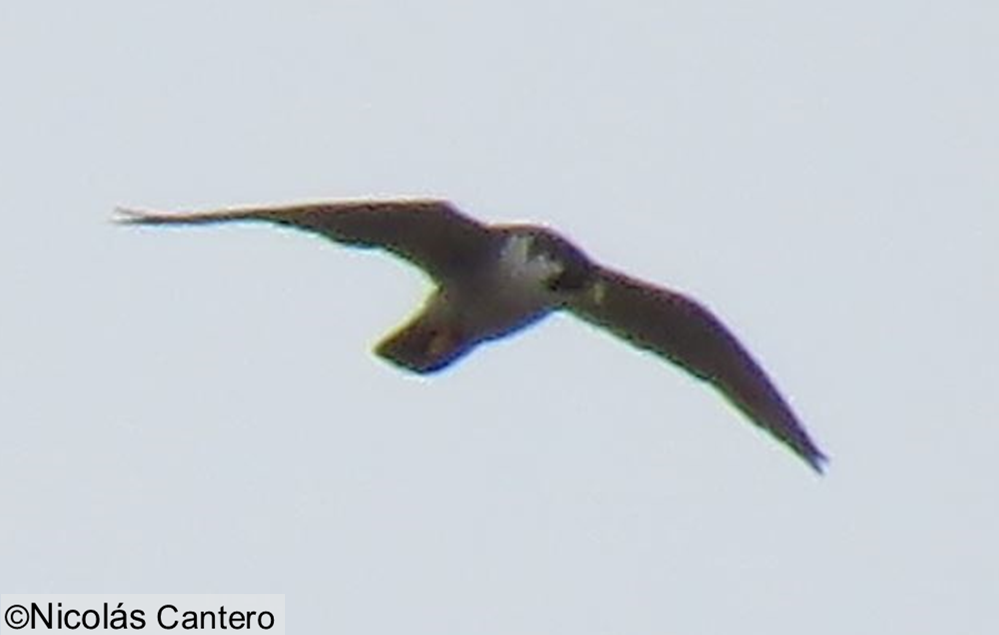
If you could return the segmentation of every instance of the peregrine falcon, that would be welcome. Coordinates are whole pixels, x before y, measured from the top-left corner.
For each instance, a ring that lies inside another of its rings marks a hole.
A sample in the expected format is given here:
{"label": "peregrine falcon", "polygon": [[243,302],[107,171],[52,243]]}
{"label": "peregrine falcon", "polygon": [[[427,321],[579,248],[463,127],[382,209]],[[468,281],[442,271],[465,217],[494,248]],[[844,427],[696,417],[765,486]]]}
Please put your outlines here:
{"label": "peregrine falcon", "polygon": [[753,422],[790,448],[819,473],[826,459],[768,376],[741,343],[705,306],[681,293],[647,283],[598,264],[561,235],[543,226],[523,224],[484,224],[464,214],[448,201],[435,199],[360,199],[280,206],[243,207],[192,213],[165,213],[119,209],[119,222],[136,225],[184,225],[247,221],[262,221],[313,232],[348,246],[385,249],[425,271],[436,284],[421,311],[374,347],[377,355],[414,373],[430,374],[454,363],[481,343],[502,338],[536,322],[555,311],[564,310],[674,364],[711,385]]}

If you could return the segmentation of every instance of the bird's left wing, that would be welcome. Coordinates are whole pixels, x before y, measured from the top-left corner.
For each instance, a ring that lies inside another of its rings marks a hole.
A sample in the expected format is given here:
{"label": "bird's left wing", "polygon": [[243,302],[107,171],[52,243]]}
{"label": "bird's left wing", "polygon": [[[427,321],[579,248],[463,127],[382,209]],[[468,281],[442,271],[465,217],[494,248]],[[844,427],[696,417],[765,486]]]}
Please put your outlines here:
{"label": "bird's left wing", "polygon": [[708,309],[685,295],[654,286],[607,269],[599,269],[593,285],[566,307],[580,318],[611,331],[636,346],[667,358],[695,376],[710,383],[757,425],[765,429],[792,449],[815,469],[821,472],[825,457],[808,435],[787,403],[764,371],[734,336]]}
{"label": "bird's left wing", "polygon": [[118,221],[129,224],[153,225],[207,224],[235,221],[264,221],[318,233],[334,241],[353,246],[383,248],[422,268],[435,278],[446,280],[455,272],[467,267],[488,252],[496,238],[487,226],[462,213],[450,202],[437,199],[357,199],[281,206],[244,207],[201,212],[176,213],[154,212],[118,208]]}

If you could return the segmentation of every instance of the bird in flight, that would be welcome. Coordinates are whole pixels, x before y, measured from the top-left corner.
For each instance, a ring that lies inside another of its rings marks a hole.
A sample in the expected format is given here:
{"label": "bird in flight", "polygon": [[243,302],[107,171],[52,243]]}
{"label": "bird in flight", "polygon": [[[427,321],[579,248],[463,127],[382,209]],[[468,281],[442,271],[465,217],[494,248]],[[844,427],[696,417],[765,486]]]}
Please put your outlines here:
{"label": "bird in flight", "polygon": [[821,473],[826,459],[769,377],[741,343],[706,307],[686,295],[636,279],[597,263],[561,235],[544,226],[523,224],[486,224],[469,217],[448,201],[435,199],[359,199],[279,206],[244,207],[192,213],[163,213],[119,208],[118,222],[146,226],[211,224],[239,221],[261,221],[312,232],[347,246],[384,249],[424,270],[437,283],[422,309],[409,321],[375,345],[377,355],[413,373],[431,374],[457,361],[481,343],[502,338],[536,322],[555,311],[566,311],[678,366],[714,387],[752,422],[789,447],[815,470]]}

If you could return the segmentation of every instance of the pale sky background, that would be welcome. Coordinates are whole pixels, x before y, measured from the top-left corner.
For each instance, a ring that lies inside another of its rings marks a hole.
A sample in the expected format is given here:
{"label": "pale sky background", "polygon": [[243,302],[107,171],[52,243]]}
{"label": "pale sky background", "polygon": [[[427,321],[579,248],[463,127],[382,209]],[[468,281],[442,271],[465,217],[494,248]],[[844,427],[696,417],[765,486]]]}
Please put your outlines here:
{"label": "pale sky background", "polygon": [[[291,633],[377,634],[860,633],[999,633],[999,254],[999,6],[994,2],[855,1],[415,2],[6,2],[0,5],[0,199],[4,221],[0,239],[0,589],[10,592],[285,593]],[[479,352],[430,380],[407,375],[373,357],[370,347],[418,306],[429,285],[417,272],[388,257],[339,248],[312,237],[256,226],[170,230],[120,228],[107,222],[115,204],[181,209],[374,194],[445,195],[482,220],[536,220],[558,228],[603,262],[692,293],[719,312],[771,371],[833,463],[823,479],[686,375],[566,316]]]}

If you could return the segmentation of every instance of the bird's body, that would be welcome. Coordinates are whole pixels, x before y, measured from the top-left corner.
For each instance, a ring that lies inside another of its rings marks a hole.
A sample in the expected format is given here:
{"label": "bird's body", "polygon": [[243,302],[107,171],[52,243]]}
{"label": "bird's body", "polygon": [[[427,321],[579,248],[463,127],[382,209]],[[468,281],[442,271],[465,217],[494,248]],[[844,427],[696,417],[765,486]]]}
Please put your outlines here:
{"label": "bird's body", "polygon": [[628,277],[597,264],[569,241],[546,227],[531,225],[486,225],[467,216],[445,201],[430,199],[391,199],[387,200],[353,200],[286,206],[233,209],[199,213],[166,214],[121,210],[123,223],[147,225],[203,224],[236,221],[264,221],[311,231],[346,245],[383,248],[421,267],[437,284],[421,311],[376,346],[377,354],[412,372],[430,373],[448,366],[483,342],[502,338],[538,321],[554,311],[565,310],[642,348],[665,358],[711,384],[758,425],[771,432],[818,471],[826,460],[761,367],[711,312],[687,296]]}
{"label": "bird's body", "polygon": [[461,310],[454,312],[467,322],[467,330],[474,332],[483,340],[500,338],[543,317],[556,307],[559,301],[557,294],[545,286],[545,281],[560,271],[560,265],[549,260],[531,255],[529,251],[533,239],[531,235],[510,233],[499,252],[496,267],[484,267],[481,273],[452,284],[450,289],[454,296],[453,304]]}
{"label": "bird's body", "polygon": [[408,369],[423,373],[438,370],[452,363],[480,343],[504,337],[542,319],[558,307],[561,301],[557,293],[547,287],[544,283],[560,269],[560,265],[549,260],[531,255],[528,250],[533,238],[530,234],[512,232],[494,246],[498,248],[479,266],[469,266],[462,275],[453,277],[439,286],[428,298],[424,308],[409,322],[375,348],[378,354]]}

